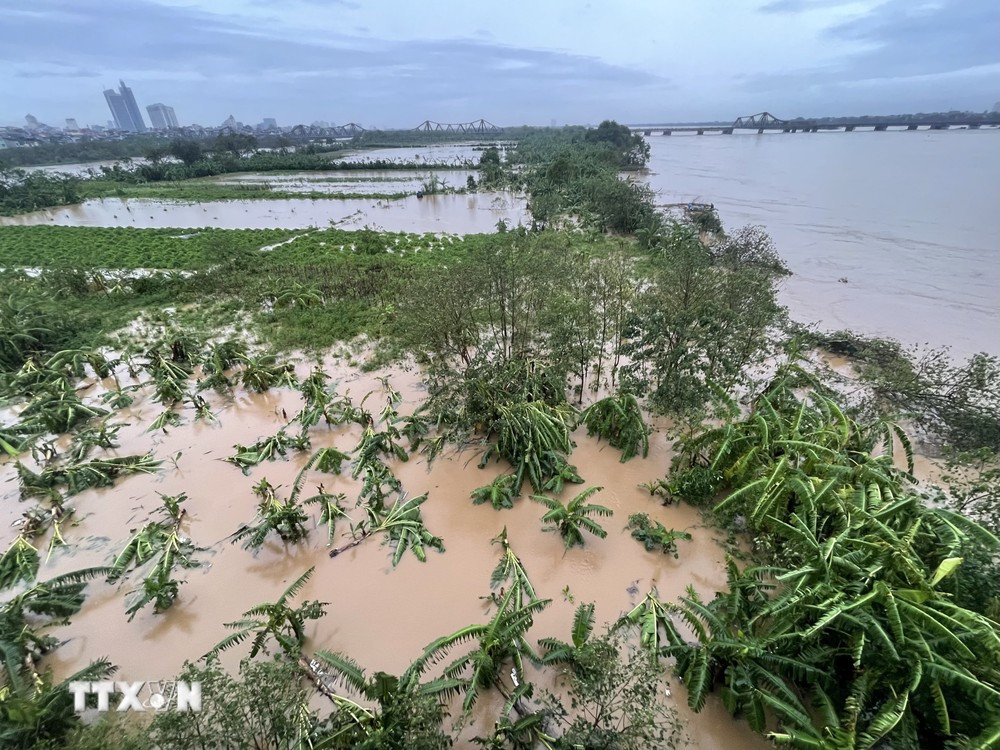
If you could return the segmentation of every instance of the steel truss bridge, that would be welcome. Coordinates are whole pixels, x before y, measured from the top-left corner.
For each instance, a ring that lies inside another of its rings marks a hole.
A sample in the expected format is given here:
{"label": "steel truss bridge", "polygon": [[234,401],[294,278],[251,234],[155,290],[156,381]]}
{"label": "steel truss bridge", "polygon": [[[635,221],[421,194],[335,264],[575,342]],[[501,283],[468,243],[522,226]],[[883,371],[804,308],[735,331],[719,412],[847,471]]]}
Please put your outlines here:
{"label": "steel truss bridge", "polygon": [[700,136],[709,133],[732,134],[738,130],[755,130],[759,135],[767,131],[778,131],[786,133],[805,132],[817,132],[821,130],[850,132],[862,129],[880,132],[885,131],[890,127],[914,131],[922,128],[934,130],[946,130],[950,127],[962,127],[971,129],[1000,126],[1000,115],[986,120],[939,120],[923,118],[904,120],[896,118],[881,121],[877,118],[867,118],[863,120],[832,123],[798,119],[794,120],[783,120],[766,111],[756,114],[737,118],[732,125],[677,126],[669,125],[645,125],[629,126],[633,130],[648,136],[657,133],[668,136],[674,133],[695,133]]}
{"label": "steel truss bridge", "polygon": [[288,135],[295,137],[340,138],[349,138],[364,134],[367,130],[359,124],[351,122],[344,125],[338,125],[326,127],[315,126],[297,125],[289,131]]}
{"label": "steel truss bridge", "polygon": [[424,132],[446,132],[480,134],[499,134],[503,132],[503,129],[483,119],[480,119],[475,121],[463,123],[442,123],[426,120],[412,130]]}

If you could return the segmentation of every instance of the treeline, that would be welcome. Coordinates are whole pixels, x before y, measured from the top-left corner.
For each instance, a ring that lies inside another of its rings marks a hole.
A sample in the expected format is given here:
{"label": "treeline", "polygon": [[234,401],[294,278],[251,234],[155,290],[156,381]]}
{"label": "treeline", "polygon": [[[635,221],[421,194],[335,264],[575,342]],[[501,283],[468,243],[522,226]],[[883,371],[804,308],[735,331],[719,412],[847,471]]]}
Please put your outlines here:
{"label": "treeline", "polygon": [[10,215],[33,211],[49,207],[77,203],[81,200],[80,180],[70,175],[62,174],[52,174],[42,170],[30,171],[19,169],[0,169],[0,215]]}

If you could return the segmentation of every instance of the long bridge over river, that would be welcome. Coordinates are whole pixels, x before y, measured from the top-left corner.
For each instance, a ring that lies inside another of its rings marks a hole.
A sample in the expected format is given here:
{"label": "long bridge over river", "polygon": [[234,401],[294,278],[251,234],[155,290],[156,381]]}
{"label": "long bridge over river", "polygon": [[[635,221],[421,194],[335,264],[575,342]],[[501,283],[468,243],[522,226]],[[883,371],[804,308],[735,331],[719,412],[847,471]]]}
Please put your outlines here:
{"label": "long bridge over river", "polygon": [[925,129],[934,130],[946,130],[950,128],[977,129],[981,127],[995,128],[1000,127],[1000,114],[995,113],[988,117],[948,120],[916,117],[912,119],[888,118],[881,120],[875,117],[855,121],[825,122],[798,119],[794,120],[783,120],[766,111],[754,115],[737,118],[732,125],[636,125],[628,126],[634,131],[641,132],[647,136],[657,134],[669,136],[674,133],[695,133],[700,136],[709,133],[732,134],[736,131],[755,131],[760,134],[766,131],[775,131],[787,133],[829,131],[851,132],[857,130],[885,131],[889,128],[911,130]]}

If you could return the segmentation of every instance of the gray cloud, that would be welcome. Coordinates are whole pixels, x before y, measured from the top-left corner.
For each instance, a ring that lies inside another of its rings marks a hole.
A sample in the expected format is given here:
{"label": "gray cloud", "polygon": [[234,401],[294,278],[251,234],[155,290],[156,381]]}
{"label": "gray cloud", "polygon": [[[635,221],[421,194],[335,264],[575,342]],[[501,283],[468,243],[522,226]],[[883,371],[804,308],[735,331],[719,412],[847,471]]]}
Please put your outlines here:
{"label": "gray cloud", "polygon": [[[613,89],[612,101],[622,92],[636,93],[645,87],[667,85],[663,78],[580,55],[506,47],[484,39],[388,42],[352,34],[302,33],[238,16],[223,16],[192,9],[131,0],[106,0],[98,10],[66,12],[64,2],[36,0],[32,11],[51,13],[41,34],[37,15],[15,14],[5,22],[0,60],[22,65],[26,59],[39,61],[26,75],[43,77],[44,61],[64,58],[69,48],[81,69],[103,71],[108,82],[124,76],[141,100],[164,100],[209,122],[221,121],[230,110],[251,120],[262,112],[302,111],[305,104],[314,114],[299,119],[376,119],[387,125],[404,125],[413,119],[532,118],[527,102],[537,102],[539,91],[551,103],[555,97],[570,105],[594,106],[597,88]],[[99,91],[95,86],[96,111],[100,111]]]}
{"label": "gray cloud", "polygon": [[[995,99],[1000,83],[996,68],[1000,62],[1000,4],[990,0],[948,0],[939,4],[916,3],[911,0],[887,0],[861,16],[826,29],[823,36],[835,43],[851,44],[856,50],[825,64],[739,77],[741,91],[766,102],[796,91],[800,102],[811,103],[811,114],[825,114],[899,111],[889,103],[903,98],[910,110],[963,108],[982,109]],[[777,0],[764,7],[779,6],[789,12],[818,4],[834,4],[818,0]],[[942,100],[941,78],[948,78],[954,86],[948,99],[936,105],[932,104]]]}

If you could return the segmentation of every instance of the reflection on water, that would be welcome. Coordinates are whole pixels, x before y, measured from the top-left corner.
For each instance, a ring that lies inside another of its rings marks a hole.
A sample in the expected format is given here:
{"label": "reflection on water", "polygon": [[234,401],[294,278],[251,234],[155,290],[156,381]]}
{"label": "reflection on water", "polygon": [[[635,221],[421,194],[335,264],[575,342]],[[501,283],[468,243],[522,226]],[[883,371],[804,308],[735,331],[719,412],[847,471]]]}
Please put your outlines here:
{"label": "reflection on water", "polygon": [[[540,596],[554,601],[537,619],[530,637],[568,637],[575,602],[594,601],[599,622],[609,622],[630,608],[653,586],[669,601],[682,594],[689,582],[707,597],[724,584],[723,551],[692,507],[663,507],[636,484],[664,474],[671,455],[664,434],[653,435],[651,457],[619,464],[619,452],[578,432],[572,459],[589,483],[606,487],[595,499],[615,511],[604,523],[609,537],[566,552],[557,534],[541,532],[543,507],[524,498],[509,512],[471,504],[469,493],[502,472],[499,463],[479,471],[477,450],[442,455],[429,468],[423,458],[392,466],[410,495],[430,492],[422,513],[431,532],[444,537],[446,552],[429,551],[426,564],[407,554],[396,569],[390,567],[390,553],[375,537],[334,559],[327,557],[326,527],[314,528],[306,542],[287,546],[270,540],[256,555],[228,542],[227,537],[254,516],[256,503],[250,487],[264,476],[285,495],[308,456],[291,453],[289,461],[265,462],[245,476],[225,461],[235,443],[248,444],[281,428],[283,408],[291,415],[302,405],[299,394],[287,390],[256,395],[239,391],[232,400],[212,397],[219,424],[190,423],[151,435],[144,430],[162,407],[142,397],[122,416],[132,424],[121,431],[121,456],[153,449],[159,458],[177,456],[176,464],[166,460],[159,475],[129,477],[114,488],[88,491],[73,497],[79,524],[63,530],[70,547],[42,565],[41,578],[86,566],[106,564],[159,503],[158,493],[190,495],[183,532],[209,551],[198,556],[205,565],[179,574],[185,580],[177,604],[161,616],[145,608],[129,624],[124,599],[139,582],[134,573],[118,588],[94,581],[82,612],[56,634],[69,640],[46,660],[62,678],[98,656],[106,656],[133,679],[173,676],[187,659],[197,659],[228,633],[224,625],[258,602],[271,601],[309,566],[317,570],[299,598],[329,602],[326,618],[309,624],[307,649],[344,650],[369,669],[399,673],[435,638],[491,616],[483,601],[498,554],[490,540],[505,527]],[[693,716],[686,706],[683,686],[671,677],[675,702],[695,747],[709,749],[766,747],[746,726],[730,719],[714,697],[703,713]],[[646,551],[624,531],[629,513],[646,512],[669,527],[691,530],[694,541],[681,544],[680,559]],[[14,533],[9,524],[22,510],[15,481],[3,481],[0,508],[0,546],[7,547]],[[379,386],[375,373],[363,374],[329,362],[326,368],[356,400]],[[312,429],[313,449],[333,445],[348,451],[359,440],[359,427]],[[360,485],[348,477],[309,473],[306,490],[322,481],[329,492],[345,492],[350,513]],[[417,372],[393,372],[392,379],[411,409],[425,395]],[[483,732],[491,728],[499,702],[482,700],[469,730]],[[0,469],[0,479],[11,480],[15,471],[9,459]],[[224,653],[226,666],[235,666],[244,651]],[[346,522],[337,534],[347,536]]]}
{"label": "reflection on water", "polygon": [[942,132],[875,132],[676,137],[650,136],[651,158],[647,180],[662,204],[695,200],[715,204],[728,228],[750,223],[765,225],[794,275],[783,282],[782,299],[796,319],[830,328],[848,327],[866,333],[896,337],[906,344],[951,345],[958,357],[982,350],[1000,355],[1000,211],[1000,132],[970,130]]}
{"label": "reflection on water", "polygon": [[501,219],[511,226],[530,221],[524,196],[501,192],[482,192],[467,194],[441,194],[395,200],[349,199],[308,199],[225,201],[202,203],[184,203],[143,199],[107,198],[87,201],[82,204],[0,218],[0,225],[48,225],[156,228],[303,228],[336,225],[345,228],[372,227],[388,231],[441,232],[460,234],[493,232]]}

